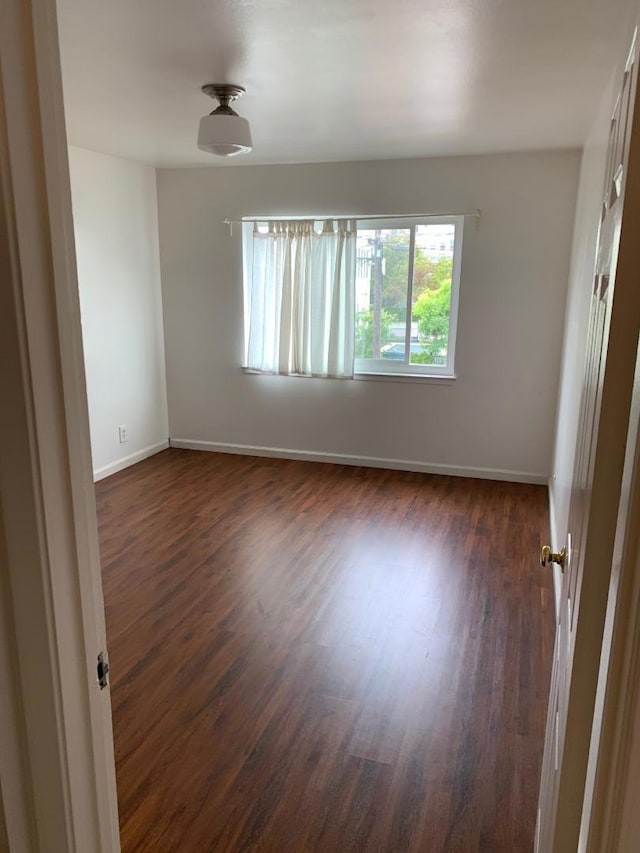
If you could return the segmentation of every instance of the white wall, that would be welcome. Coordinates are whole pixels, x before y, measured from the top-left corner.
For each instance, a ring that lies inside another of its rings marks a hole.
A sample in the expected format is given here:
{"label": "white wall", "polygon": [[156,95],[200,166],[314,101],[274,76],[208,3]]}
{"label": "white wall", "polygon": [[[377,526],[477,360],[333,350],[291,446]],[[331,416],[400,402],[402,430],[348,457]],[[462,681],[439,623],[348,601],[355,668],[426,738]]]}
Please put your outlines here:
{"label": "white wall", "polygon": [[[161,170],[158,174],[159,220],[171,439],[290,450],[398,461],[408,467],[545,482],[550,473],[561,340],[580,154],[565,151],[409,161]],[[350,213],[373,214],[467,211],[482,208],[480,224],[468,219],[464,238],[455,383],[444,385],[394,381],[347,381],[249,375],[242,373],[242,285],[240,228],[231,238],[223,217],[256,214]]]}
{"label": "white wall", "polygon": [[[168,437],[165,366],[159,261],[155,170],[151,167],[77,148],[70,147],[71,182],[94,472],[96,478],[103,477],[166,446]],[[127,425],[127,444],[119,444],[118,425]]]}

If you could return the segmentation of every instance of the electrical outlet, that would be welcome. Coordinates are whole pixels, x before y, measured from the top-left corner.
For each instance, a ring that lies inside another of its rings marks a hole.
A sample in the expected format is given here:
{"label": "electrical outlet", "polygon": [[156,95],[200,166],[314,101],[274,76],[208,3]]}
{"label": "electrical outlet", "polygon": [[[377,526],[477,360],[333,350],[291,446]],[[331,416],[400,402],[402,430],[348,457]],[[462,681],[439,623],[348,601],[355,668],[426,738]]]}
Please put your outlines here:
{"label": "electrical outlet", "polygon": [[126,425],[120,425],[118,428],[119,444],[123,444],[127,442],[127,434],[128,430]]}

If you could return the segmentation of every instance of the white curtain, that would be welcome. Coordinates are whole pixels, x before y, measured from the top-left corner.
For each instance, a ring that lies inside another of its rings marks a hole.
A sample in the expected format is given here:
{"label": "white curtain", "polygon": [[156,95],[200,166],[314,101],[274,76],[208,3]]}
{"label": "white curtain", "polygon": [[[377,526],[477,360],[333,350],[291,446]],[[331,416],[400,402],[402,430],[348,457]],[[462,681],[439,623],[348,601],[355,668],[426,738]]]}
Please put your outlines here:
{"label": "white curtain", "polygon": [[356,239],[357,231],[356,220],[328,220],[319,222],[311,220],[271,221],[263,223],[243,223],[245,340],[245,367],[263,372],[352,379],[354,367],[354,337]]}

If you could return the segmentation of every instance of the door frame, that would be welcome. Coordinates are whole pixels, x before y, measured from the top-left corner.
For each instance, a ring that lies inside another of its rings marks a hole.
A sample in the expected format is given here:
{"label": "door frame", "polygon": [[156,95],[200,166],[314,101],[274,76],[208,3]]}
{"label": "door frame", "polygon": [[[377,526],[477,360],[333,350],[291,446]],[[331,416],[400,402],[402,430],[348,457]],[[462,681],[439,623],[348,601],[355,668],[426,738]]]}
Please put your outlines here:
{"label": "door frame", "polygon": [[634,849],[639,827],[636,802],[640,786],[640,717],[640,579],[640,344],[637,351],[632,401],[612,566],[612,574],[609,592],[590,749],[580,835],[579,850],[597,853],[612,853]]}
{"label": "door frame", "polygon": [[[637,805],[640,786],[640,340],[637,346],[623,471],[603,640],[580,835],[580,850],[591,853],[621,853],[635,849],[640,828]],[[637,250],[624,258],[628,277],[637,279],[640,262]],[[640,201],[633,206],[626,225],[632,234],[640,228]],[[640,199],[640,166],[627,176],[636,199]],[[635,139],[630,143],[636,147],[636,165],[640,159],[640,116],[634,114]],[[637,41],[639,21],[634,34],[634,45]]]}
{"label": "door frame", "polygon": [[0,670],[3,686],[0,702],[0,789],[6,834],[12,850],[82,853],[116,853],[120,850],[109,689],[99,690],[96,673],[97,655],[106,646],[86,392],[55,0],[1,0],[0,59],[0,280],[0,399],[4,401],[0,423]]}
{"label": "door frame", "polygon": [[[0,289],[0,399],[13,403],[3,407],[0,428],[0,677],[6,689],[0,692],[0,789],[5,832],[13,850],[118,853],[119,841],[109,690],[98,691],[95,674],[96,655],[104,643],[104,613],[99,579],[99,560],[66,143],[58,45],[55,0],[3,0],[0,38],[0,274],[9,285]],[[626,709],[613,717],[622,745],[631,732],[640,672],[633,642],[640,632],[639,605],[626,614],[615,612],[616,651],[628,663],[603,689],[605,707]],[[607,768],[594,752],[597,777],[594,799],[623,784],[629,770],[626,749],[619,748]],[[630,547],[625,577],[637,594],[640,589],[640,563]],[[632,500],[628,508],[630,525],[637,521],[640,510]]]}
{"label": "door frame", "polygon": [[[638,603],[632,604],[640,582],[640,567],[637,558],[640,505],[634,496],[639,472],[637,419],[640,412],[638,357],[640,296],[636,286],[640,257],[635,238],[640,222],[640,108],[633,113],[615,283],[602,386],[602,404],[597,428],[592,492],[588,508],[588,526],[585,540],[584,575],[579,598],[579,616],[573,639],[575,646],[568,728],[571,732],[560,764],[562,791],[551,827],[553,850],[615,852],[622,816],[616,797],[623,798],[628,781],[628,742],[640,675],[634,643],[640,629]],[[628,72],[638,36],[634,28],[629,59],[615,70],[616,85],[607,96],[619,91],[622,74]],[[591,269],[585,264],[582,285],[590,292],[592,285]],[[549,780],[542,779],[541,799]],[[613,113],[615,104],[612,98],[608,115]],[[566,543],[556,540],[557,549]]]}

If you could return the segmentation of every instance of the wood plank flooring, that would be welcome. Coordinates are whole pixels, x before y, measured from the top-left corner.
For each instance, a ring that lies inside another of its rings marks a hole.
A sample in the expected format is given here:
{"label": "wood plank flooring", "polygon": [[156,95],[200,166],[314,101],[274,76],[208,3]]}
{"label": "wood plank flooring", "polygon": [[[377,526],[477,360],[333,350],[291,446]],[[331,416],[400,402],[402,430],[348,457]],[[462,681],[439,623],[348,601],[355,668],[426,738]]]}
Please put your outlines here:
{"label": "wood plank flooring", "polygon": [[170,449],[96,485],[112,680],[112,701],[123,853],[200,853],[365,851],[373,853],[531,853],[553,640],[552,576],[537,566],[539,546],[548,539],[546,490],[542,487]]}

